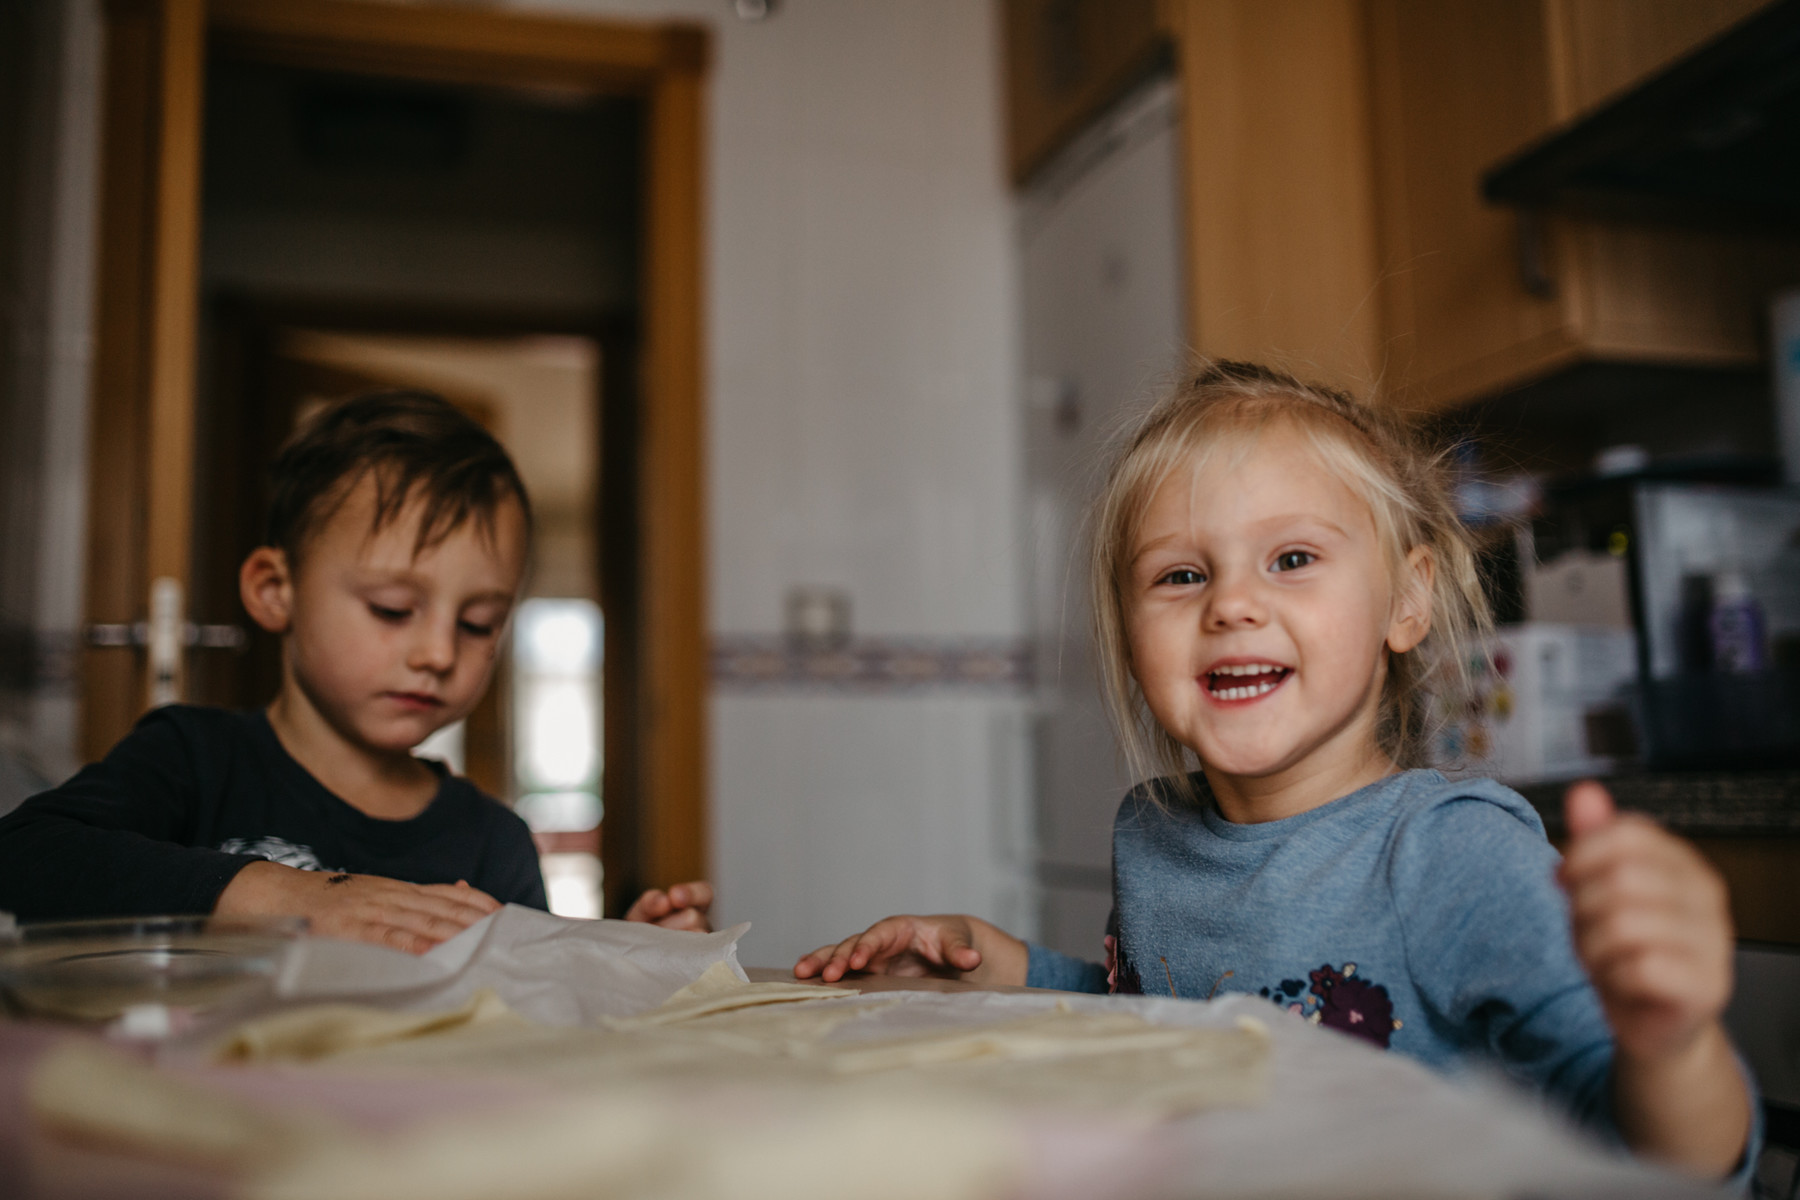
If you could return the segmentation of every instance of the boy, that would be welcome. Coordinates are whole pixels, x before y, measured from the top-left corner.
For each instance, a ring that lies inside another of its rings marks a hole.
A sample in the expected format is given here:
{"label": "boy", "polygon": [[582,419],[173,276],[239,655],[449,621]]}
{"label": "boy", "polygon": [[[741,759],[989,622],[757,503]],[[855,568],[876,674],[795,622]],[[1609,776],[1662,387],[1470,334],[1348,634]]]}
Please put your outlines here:
{"label": "boy", "polygon": [[[196,912],[306,916],[314,934],[363,940],[421,953],[508,902],[547,907],[535,849],[524,821],[465,781],[410,752],[431,733],[466,716],[484,692],[523,579],[531,536],[530,501],[511,460],[486,430],[439,398],[415,391],[362,396],[326,412],[287,445],[277,460],[266,544],[251,553],[240,570],[241,595],[252,620],[282,639],[282,680],[277,695],[263,713],[176,706],[153,711],[102,760],[0,820],[0,907],[24,919]],[[641,897],[626,918],[704,929],[711,888],[696,882]]]}

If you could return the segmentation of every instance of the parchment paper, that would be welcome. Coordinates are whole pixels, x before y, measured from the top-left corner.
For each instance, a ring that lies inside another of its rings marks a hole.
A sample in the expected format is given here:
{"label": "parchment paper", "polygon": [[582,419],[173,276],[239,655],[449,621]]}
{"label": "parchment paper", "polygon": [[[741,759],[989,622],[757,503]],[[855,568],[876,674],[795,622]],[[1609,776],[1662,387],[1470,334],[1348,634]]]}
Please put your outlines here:
{"label": "parchment paper", "polygon": [[746,979],[736,957],[736,943],[749,928],[748,923],[710,934],[679,932],[641,923],[568,919],[510,904],[423,955],[415,956],[382,947],[327,939],[308,939],[295,949],[276,983],[275,994],[280,1002],[351,1001],[399,1011],[449,1010],[464,1006],[479,989],[491,990],[511,1011],[532,1022],[557,1026],[593,1025],[602,1017],[631,1017],[657,1007],[719,962],[738,980]]}

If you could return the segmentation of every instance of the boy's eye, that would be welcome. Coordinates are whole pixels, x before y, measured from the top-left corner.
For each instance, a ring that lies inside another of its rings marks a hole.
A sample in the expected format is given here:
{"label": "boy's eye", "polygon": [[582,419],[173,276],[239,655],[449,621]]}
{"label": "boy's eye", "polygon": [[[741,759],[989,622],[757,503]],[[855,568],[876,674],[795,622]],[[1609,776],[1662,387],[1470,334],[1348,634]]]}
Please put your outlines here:
{"label": "boy's eye", "polygon": [[1203,583],[1205,579],[1204,575],[1197,571],[1189,568],[1178,568],[1167,573],[1158,579],[1156,583],[1177,586],[1191,586]]}
{"label": "boy's eye", "polygon": [[1310,552],[1297,550],[1291,550],[1282,553],[1275,559],[1274,568],[1278,571],[1289,571],[1298,569],[1307,565],[1316,560],[1316,556]]}
{"label": "boy's eye", "polygon": [[392,608],[371,603],[368,607],[371,613],[380,620],[391,623],[403,620],[410,615],[411,610]]}

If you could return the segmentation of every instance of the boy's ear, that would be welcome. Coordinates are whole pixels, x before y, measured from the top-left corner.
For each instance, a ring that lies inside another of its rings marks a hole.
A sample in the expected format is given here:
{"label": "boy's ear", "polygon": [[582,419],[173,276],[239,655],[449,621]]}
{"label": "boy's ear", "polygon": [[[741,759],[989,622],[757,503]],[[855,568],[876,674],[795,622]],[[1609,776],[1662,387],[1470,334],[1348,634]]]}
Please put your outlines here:
{"label": "boy's ear", "polygon": [[1420,644],[1428,634],[1431,622],[1431,605],[1435,568],[1434,560],[1428,547],[1418,546],[1409,552],[1398,581],[1395,607],[1386,640],[1388,648],[1395,653],[1406,653]]}
{"label": "boy's ear", "polygon": [[285,634],[291,623],[293,584],[289,561],[284,551],[275,547],[263,546],[252,551],[240,568],[240,596],[245,609],[258,626],[270,633]]}

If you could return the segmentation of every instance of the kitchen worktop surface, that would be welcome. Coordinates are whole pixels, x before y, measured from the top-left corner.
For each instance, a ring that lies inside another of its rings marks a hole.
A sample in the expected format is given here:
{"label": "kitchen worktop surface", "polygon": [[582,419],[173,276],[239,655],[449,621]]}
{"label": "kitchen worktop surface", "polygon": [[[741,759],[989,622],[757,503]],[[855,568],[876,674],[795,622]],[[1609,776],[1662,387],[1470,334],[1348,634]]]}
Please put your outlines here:
{"label": "kitchen worktop surface", "polygon": [[[1735,772],[1623,773],[1602,779],[1622,808],[1646,813],[1673,830],[1692,836],[1738,837],[1749,836],[1800,836],[1800,769]],[[1552,836],[1562,832],[1562,799],[1566,782],[1526,784],[1517,789],[1537,808]]]}

